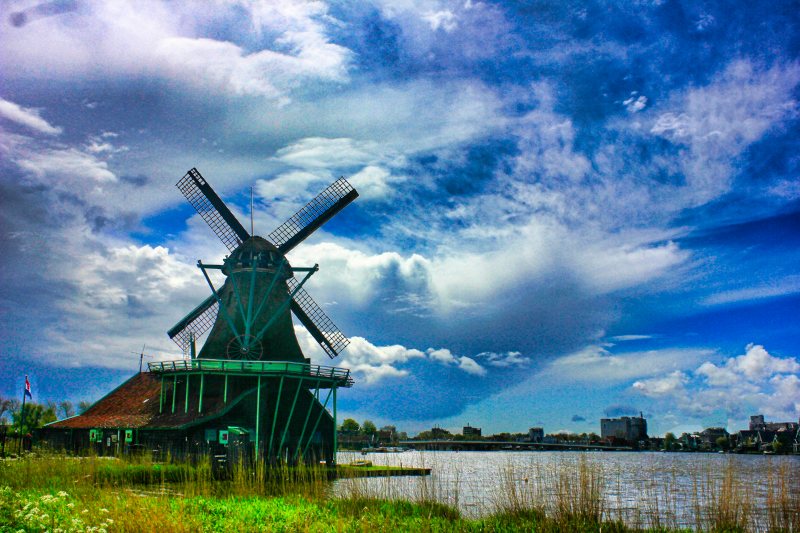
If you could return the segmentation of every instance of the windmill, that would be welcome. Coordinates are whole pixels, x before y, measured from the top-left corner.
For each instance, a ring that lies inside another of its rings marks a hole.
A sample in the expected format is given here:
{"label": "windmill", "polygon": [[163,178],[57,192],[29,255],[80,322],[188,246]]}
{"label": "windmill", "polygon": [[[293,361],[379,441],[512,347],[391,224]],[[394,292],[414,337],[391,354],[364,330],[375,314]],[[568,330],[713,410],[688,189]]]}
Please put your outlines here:
{"label": "windmill", "polygon": [[[265,238],[249,233],[194,167],[176,185],[230,252],[220,265],[197,263],[212,293],[167,333],[191,357],[173,361],[148,362],[146,372],[140,372],[99,400],[82,415],[50,424],[45,432],[56,446],[74,450],[93,449],[98,453],[117,453],[110,448],[112,442],[125,442],[125,449],[149,449],[175,456],[214,457],[234,465],[249,459],[274,463],[325,460],[329,465],[335,463],[337,450],[337,390],[354,385],[349,369],[314,365],[303,354],[295,337],[292,312],[332,359],[348,345],[348,340],[303,288],[318,266],[292,267],[285,256],[359,195],[344,178],[337,180]],[[217,289],[207,271],[220,270],[226,281]],[[199,353],[196,347],[198,337],[209,334]],[[140,364],[147,355],[142,348]]]}
{"label": "windmill", "polygon": [[[265,238],[249,234],[195,167],[176,184],[181,192],[230,252],[221,266],[197,263],[213,293],[170,329],[167,334],[184,352],[200,359],[236,359],[270,361],[304,361],[292,324],[290,310],[330,357],[334,358],[350,343],[302,286],[319,267],[292,267],[286,259],[286,255],[356,198],[359,193],[343,178],[338,179]],[[220,270],[227,278],[221,289],[215,288],[208,274],[209,269]],[[210,329],[209,336],[200,352],[196,352],[195,341]],[[295,274],[303,275],[299,281]]]}

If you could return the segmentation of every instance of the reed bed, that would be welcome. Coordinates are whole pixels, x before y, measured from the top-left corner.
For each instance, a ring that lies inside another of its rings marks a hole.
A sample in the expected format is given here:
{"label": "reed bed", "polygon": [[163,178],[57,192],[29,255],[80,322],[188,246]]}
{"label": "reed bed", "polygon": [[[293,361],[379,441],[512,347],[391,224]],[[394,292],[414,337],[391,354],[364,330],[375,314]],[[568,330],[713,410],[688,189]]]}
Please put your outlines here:
{"label": "reed bed", "polygon": [[330,481],[327,468],[235,464],[222,478],[212,470],[210,461],[156,463],[143,456],[123,460],[94,457],[77,458],[60,455],[31,455],[15,460],[0,461],[0,531],[197,531],[202,530],[263,531],[598,531],[747,531],[775,533],[800,531],[800,478],[794,464],[762,458],[758,461],[670,461],[669,457],[642,454],[636,473],[622,472],[603,454],[561,454],[554,459],[538,454],[506,454],[507,461],[487,480],[490,498],[477,504],[470,491],[477,486],[476,475],[468,461],[459,466],[452,456],[420,454],[393,459],[433,468],[433,476],[410,478],[359,478]]}

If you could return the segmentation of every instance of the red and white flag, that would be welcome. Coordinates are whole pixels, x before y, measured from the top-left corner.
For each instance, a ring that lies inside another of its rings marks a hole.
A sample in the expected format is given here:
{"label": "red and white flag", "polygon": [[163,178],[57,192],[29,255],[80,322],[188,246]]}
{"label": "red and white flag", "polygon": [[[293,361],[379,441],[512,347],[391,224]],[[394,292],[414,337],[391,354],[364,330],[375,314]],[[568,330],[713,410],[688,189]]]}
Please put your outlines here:
{"label": "red and white flag", "polygon": [[31,387],[27,374],[25,377],[25,389],[24,394],[28,397],[32,399]]}

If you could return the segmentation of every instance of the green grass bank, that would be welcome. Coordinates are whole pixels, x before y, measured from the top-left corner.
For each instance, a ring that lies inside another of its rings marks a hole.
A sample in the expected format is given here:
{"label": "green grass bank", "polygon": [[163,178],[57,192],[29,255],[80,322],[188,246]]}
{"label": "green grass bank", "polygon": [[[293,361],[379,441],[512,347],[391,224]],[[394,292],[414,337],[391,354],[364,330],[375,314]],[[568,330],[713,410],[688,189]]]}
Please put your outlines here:
{"label": "green grass bank", "polygon": [[[347,531],[505,532],[520,531],[554,532],[567,531],[612,532],[635,531],[680,531],[676,524],[662,518],[645,518],[637,523],[624,523],[607,510],[601,482],[602,471],[588,461],[580,461],[575,468],[547,474],[555,476],[548,480],[557,490],[552,498],[526,489],[529,483],[517,484],[518,472],[500,472],[503,479],[492,513],[480,518],[463,517],[456,508],[441,504],[432,495],[435,491],[423,491],[412,500],[388,499],[364,489],[355,479],[349,492],[334,494],[326,471],[320,468],[249,469],[235,468],[225,480],[215,479],[208,464],[156,464],[145,459],[121,460],[92,457],[76,458],[57,455],[32,455],[17,459],[0,461],[0,532],[23,531]],[[698,510],[700,517],[692,529],[707,531],[798,531],[799,497],[787,483],[785,493],[774,494],[774,512],[755,528],[746,503],[732,482],[713,487],[715,494],[708,506]],[[791,481],[792,472],[787,479],[778,478],[778,484]]]}

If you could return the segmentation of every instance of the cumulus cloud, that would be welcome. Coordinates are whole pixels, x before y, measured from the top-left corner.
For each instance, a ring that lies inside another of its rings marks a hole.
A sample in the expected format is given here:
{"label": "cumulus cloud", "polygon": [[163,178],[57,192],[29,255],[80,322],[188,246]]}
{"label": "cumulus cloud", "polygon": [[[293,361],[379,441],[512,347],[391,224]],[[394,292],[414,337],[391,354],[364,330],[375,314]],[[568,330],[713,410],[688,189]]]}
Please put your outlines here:
{"label": "cumulus cloud", "polygon": [[[213,10],[197,11],[188,6],[177,6],[154,0],[146,3],[146,7],[124,3],[89,2],[85,7],[70,14],[73,24],[65,24],[63,17],[51,17],[4,34],[0,41],[9,53],[2,62],[6,68],[21,68],[31,73],[54,72],[64,76],[95,76],[101,64],[105,74],[142,77],[154,74],[164,79],[204,92],[209,90],[234,95],[256,95],[286,104],[292,90],[305,80],[346,82],[351,51],[332,42],[327,33],[327,27],[336,21],[329,14],[325,2],[272,2],[266,3],[232,2]],[[232,23],[248,26],[262,35],[263,48],[252,51],[237,43],[217,39],[213,32],[206,32],[217,23]]]}
{"label": "cumulus cloud", "polygon": [[470,374],[481,376],[486,375],[487,372],[486,369],[481,366],[473,359],[469,357],[465,356],[461,356],[458,360],[458,367],[462,370]]}
{"label": "cumulus cloud", "polygon": [[743,417],[745,408],[751,408],[777,419],[796,419],[800,414],[800,403],[797,399],[800,391],[800,380],[797,375],[800,370],[800,363],[795,357],[778,357],[771,354],[761,345],[749,344],[742,355],[725,359],[720,365],[707,360],[690,372],[674,371],[664,376],[636,381],[631,388],[638,393],[660,401],[686,415],[697,417],[707,416],[718,410],[725,412],[731,417]]}
{"label": "cumulus cloud", "polygon": [[632,385],[634,389],[647,396],[654,397],[658,397],[666,395],[672,395],[683,391],[685,385],[688,381],[688,377],[685,373],[676,370],[663,377],[649,379],[647,380],[637,381]]}
{"label": "cumulus cloud", "polygon": [[[336,365],[351,369],[356,377],[368,385],[374,384],[390,378],[401,378],[409,375],[409,369],[404,367],[407,363],[416,360],[457,368],[468,374],[479,376],[486,375],[487,371],[472,358],[453,354],[449,349],[444,348],[420,350],[399,345],[378,346],[359,336],[352,336],[347,348],[336,360]],[[295,326],[295,332],[304,352],[321,364],[330,363],[311,335],[301,326]]]}
{"label": "cumulus cloud", "polygon": [[513,351],[501,353],[489,352],[483,352],[476,355],[476,358],[481,358],[485,359],[488,366],[501,367],[522,366],[527,364],[531,361],[527,358],[522,356],[521,352]]}
{"label": "cumulus cloud", "polygon": [[359,195],[366,200],[375,199],[384,199],[392,195],[394,192],[393,188],[396,183],[406,179],[393,176],[389,170],[380,166],[374,165],[368,165],[347,180],[359,191]]}
{"label": "cumulus cloud", "polygon": [[308,168],[352,167],[364,164],[376,158],[377,145],[373,143],[367,143],[359,142],[349,138],[339,138],[335,139],[314,137],[302,139],[278,150],[275,156],[277,160],[294,166]]}
{"label": "cumulus cloud", "polygon": [[[96,365],[112,368],[132,368],[128,355],[130,350],[144,342],[161,358],[170,359],[182,356],[179,349],[169,341],[165,333],[170,326],[205,297],[208,290],[194,268],[162,246],[136,246],[99,240],[83,234],[84,242],[72,248],[72,253],[83,249],[83,254],[60,258],[71,263],[72,268],[50,273],[69,290],[52,303],[60,310],[61,319],[47,326],[43,332],[49,343],[44,355],[60,354],[65,364]],[[87,245],[93,246],[94,251],[87,249]]]}
{"label": "cumulus cloud", "polygon": [[[681,373],[682,369],[689,368],[713,354],[712,350],[701,348],[666,349],[618,353],[616,354],[601,346],[593,345],[574,353],[554,359],[539,372],[538,377],[560,382],[597,383],[618,383],[645,376],[655,376],[668,372],[674,377]],[[652,378],[657,381],[662,378]]]}
{"label": "cumulus cloud", "polygon": [[59,135],[63,132],[62,128],[54,126],[40,116],[40,111],[36,109],[26,108],[2,98],[0,98],[0,116],[6,119],[26,127],[37,132],[49,135]]}

